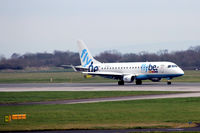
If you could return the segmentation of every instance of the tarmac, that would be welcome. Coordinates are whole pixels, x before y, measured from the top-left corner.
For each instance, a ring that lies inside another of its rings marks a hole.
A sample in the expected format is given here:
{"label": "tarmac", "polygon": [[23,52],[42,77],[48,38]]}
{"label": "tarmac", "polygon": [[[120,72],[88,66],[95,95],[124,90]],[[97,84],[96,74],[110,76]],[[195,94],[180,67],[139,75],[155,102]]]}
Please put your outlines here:
{"label": "tarmac", "polygon": [[20,132],[20,131],[14,133],[123,133],[140,132],[199,132],[200,130],[200,126],[196,127],[188,128],[165,128],[161,129],[163,128],[151,129],[121,129],[105,130],[63,130],[51,131],[53,130],[45,131],[24,131]]}
{"label": "tarmac", "polygon": [[173,85],[167,85],[166,83],[162,82],[155,83],[153,82],[147,82],[140,85],[136,85],[132,83],[130,84],[126,84],[123,86],[118,86],[117,83],[35,83],[15,84],[0,84],[0,92],[15,92],[34,91],[174,91],[187,92],[185,91],[194,92],[200,92],[200,83],[182,83],[176,82],[171,84]]}

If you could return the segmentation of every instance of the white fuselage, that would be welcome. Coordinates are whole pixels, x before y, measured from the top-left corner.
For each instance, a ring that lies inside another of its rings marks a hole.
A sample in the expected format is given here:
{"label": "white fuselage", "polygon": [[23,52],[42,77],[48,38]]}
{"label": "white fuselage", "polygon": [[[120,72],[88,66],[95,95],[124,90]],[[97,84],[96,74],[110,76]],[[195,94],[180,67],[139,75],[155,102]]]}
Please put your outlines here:
{"label": "white fuselage", "polygon": [[108,63],[94,64],[93,67],[98,67],[97,69],[93,69],[93,71],[98,72],[110,72],[123,73],[123,75],[132,75],[136,77],[136,79],[140,79],[142,80],[156,78],[166,78],[171,79],[174,77],[176,77],[184,75],[184,71],[179,67],[175,64],[171,62],[131,62],[129,63]]}

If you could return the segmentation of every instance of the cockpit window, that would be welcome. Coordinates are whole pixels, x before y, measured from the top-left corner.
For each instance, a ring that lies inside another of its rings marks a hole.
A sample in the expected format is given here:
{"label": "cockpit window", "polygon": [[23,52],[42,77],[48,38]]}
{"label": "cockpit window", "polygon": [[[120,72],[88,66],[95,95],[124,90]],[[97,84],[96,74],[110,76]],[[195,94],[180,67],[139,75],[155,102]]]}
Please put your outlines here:
{"label": "cockpit window", "polygon": [[177,65],[172,65],[172,67],[177,67]]}
{"label": "cockpit window", "polygon": [[168,68],[173,68],[177,67],[177,65],[168,65]]}

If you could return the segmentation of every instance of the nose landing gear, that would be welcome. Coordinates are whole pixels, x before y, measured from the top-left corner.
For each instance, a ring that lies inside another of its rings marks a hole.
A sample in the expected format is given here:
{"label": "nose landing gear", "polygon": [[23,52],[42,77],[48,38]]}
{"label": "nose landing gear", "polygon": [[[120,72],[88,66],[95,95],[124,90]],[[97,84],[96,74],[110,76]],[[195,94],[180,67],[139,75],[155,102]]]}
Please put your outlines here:
{"label": "nose landing gear", "polygon": [[171,79],[173,78],[167,78],[167,85],[171,85]]}
{"label": "nose landing gear", "polygon": [[171,81],[169,79],[167,82],[167,85],[171,85]]}

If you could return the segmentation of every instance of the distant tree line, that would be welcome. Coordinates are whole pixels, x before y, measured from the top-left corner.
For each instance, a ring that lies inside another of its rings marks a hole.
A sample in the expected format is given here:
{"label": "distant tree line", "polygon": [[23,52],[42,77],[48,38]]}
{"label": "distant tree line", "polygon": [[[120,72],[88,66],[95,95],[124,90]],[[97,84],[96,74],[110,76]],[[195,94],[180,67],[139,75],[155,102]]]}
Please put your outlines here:
{"label": "distant tree line", "polygon": [[[96,56],[95,58],[101,62],[143,62],[150,61],[170,61],[175,63],[184,69],[193,69],[200,68],[200,46],[195,46],[197,47],[191,47],[187,50],[181,51],[168,52],[168,50],[161,50],[156,53],[140,52],[139,54],[131,53],[122,54],[119,52],[114,50],[106,51],[103,52]],[[79,53],[68,51],[54,51],[54,53],[38,53],[32,54],[34,53],[29,53],[22,55],[15,53],[8,59],[1,57],[0,60],[0,70],[3,69],[23,69],[27,67],[58,67],[62,65],[80,65]]]}
{"label": "distant tree line", "polygon": [[105,51],[96,56],[96,59],[102,62],[134,62],[159,61],[168,61],[173,62],[180,66],[181,68],[190,70],[193,69],[200,69],[200,46],[196,46],[194,47],[190,47],[189,49],[182,51],[181,51],[168,52],[168,50],[161,50],[156,53],[149,53],[144,51],[139,53],[140,54],[130,53],[122,54],[116,51]]}
{"label": "distant tree line", "polygon": [[69,64],[78,65],[80,64],[79,55],[78,53],[67,51],[66,52],[60,51],[54,51],[54,53],[34,53],[36,54],[31,53],[23,54],[25,55],[20,55],[16,53],[13,54],[10,59],[2,58],[1,57],[0,65],[0,69],[23,69],[27,67],[58,67],[64,64]]}

